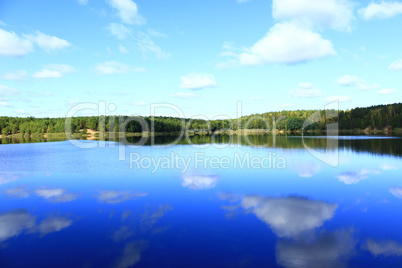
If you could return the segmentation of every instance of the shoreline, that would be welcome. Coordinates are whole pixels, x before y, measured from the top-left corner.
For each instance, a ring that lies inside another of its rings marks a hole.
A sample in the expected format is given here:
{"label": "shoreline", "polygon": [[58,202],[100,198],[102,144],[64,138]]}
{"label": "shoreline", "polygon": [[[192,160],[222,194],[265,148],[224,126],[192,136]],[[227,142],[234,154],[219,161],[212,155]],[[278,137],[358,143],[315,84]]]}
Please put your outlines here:
{"label": "shoreline", "polygon": [[[94,140],[124,137],[136,137],[159,136],[176,136],[180,135],[180,132],[151,132],[133,133],[113,132],[99,133],[99,131],[87,130],[87,134],[75,133],[68,135],[64,133],[45,133],[23,134],[18,133],[16,134],[10,134],[4,137],[4,134],[0,134],[0,139],[8,138],[9,139],[30,139],[34,138],[41,139],[48,139],[55,138],[72,139],[70,138],[79,139]],[[230,135],[264,135],[271,134],[275,135],[292,134],[303,134],[300,130],[296,131],[274,130],[273,131],[262,129],[245,129],[238,131],[231,130],[221,131],[207,131],[189,130],[184,132],[189,136]],[[343,129],[338,131],[338,134],[367,135],[382,135],[391,136],[396,135],[398,136],[402,134],[402,128],[397,128],[393,130],[383,129],[384,130],[357,129]],[[323,134],[328,132],[325,130],[309,130],[302,132],[309,134]]]}

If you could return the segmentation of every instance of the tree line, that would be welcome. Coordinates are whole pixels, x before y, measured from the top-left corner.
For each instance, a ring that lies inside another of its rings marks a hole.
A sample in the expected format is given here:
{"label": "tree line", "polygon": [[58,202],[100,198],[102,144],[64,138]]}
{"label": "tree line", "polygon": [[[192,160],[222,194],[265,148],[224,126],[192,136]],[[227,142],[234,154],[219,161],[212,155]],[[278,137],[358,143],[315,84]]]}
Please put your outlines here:
{"label": "tree line", "polygon": [[88,129],[101,132],[117,132],[140,133],[144,131],[166,133],[179,132],[183,129],[197,131],[224,131],[231,130],[235,131],[243,129],[252,129],[271,130],[275,129],[287,131],[312,130],[325,130],[327,123],[339,123],[339,129],[382,129],[386,128],[393,129],[402,127],[402,103],[397,103],[386,105],[380,105],[362,108],[356,108],[344,111],[326,110],[304,110],[271,112],[260,114],[254,114],[236,119],[217,120],[187,119],[172,117],[132,117],[126,116],[76,117],[70,118],[66,121],[66,118],[45,118],[23,117],[8,117],[4,116],[0,117],[0,132],[4,135],[15,134],[66,133],[66,122],[69,121],[69,127],[67,132],[74,133],[78,133]]}

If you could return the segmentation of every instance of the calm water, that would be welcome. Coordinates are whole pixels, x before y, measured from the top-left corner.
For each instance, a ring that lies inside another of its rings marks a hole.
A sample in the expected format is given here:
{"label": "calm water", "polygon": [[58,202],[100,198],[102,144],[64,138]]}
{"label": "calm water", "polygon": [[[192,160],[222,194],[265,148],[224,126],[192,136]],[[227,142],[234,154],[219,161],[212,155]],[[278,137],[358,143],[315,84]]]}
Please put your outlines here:
{"label": "calm water", "polygon": [[[158,146],[127,147],[124,143],[84,141],[85,146],[98,146],[90,149],[77,148],[68,141],[38,143],[0,144],[0,267],[307,267],[402,267],[402,140],[398,138],[376,137],[341,137],[338,150],[333,140],[322,137],[307,137],[304,142],[311,148],[325,154],[321,160],[340,160],[335,168],[314,157],[306,150],[300,137],[262,136],[250,137],[251,147],[247,140],[222,136],[213,140],[209,137],[194,137],[190,146],[186,140],[172,147],[162,146],[174,138],[162,137],[157,139]],[[130,143],[139,141],[134,137]]]}

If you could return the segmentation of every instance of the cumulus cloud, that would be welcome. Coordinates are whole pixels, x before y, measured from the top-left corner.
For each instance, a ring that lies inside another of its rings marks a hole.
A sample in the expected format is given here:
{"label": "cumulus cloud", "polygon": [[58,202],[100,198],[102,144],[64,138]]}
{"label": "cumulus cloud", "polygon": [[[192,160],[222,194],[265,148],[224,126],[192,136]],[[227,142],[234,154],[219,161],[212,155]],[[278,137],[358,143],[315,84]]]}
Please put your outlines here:
{"label": "cumulus cloud", "polygon": [[345,75],[339,78],[338,77],[337,83],[342,86],[349,87],[355,87],[361,90],[369,90],[374,89],[379,87],[379,85],[377,84],[369,85],[366,80],[360,79],[359,77],[352,75]]}
{"label": "cumulus cloud", "polygon": [[99,195],[97,196],[96,196],[99,202],[102,202],[110,204],[115,204],[124,202],[130,200],[136,199],[140,197],[143,197],[149,195],[146,193],[131,193],[131,191],[100,191]]}
{"label": "cumulus cloud", "polygon": [[300,63],[325,57],[335,55],[336,53],[332,45],[331,41],[324,39],[321,35],[306,28],[301,27],[295,23],[288,22],[275,24],[265,36],[254,44],[252,47],[244,48],[240,54],[233,51],[226,51],[225,54],[234,58],[236,63],[245,66],[249,66],[273,63],[291,64]]}
{"label": "cumulus cloud", "polygon": [[308,83],[299,83],[297,88],[291,91],[290,92],[291,96],[297,98],[313,98],[321,96],[321,91],[318,89],[314,88],[312,84]]}
{"label": "cumulus cloud", "polygon": [[332,97],[328,97],[324,98],[324,102],[332,102],[336,101],[343,102],[348,102],[352,100],[353,99],[349,96],[330,96]]}
{"label": "cumulus cloud", "polygon": [[360,9],[358,12],[361,17],[366,20],[375,19],[385,19],[396,16],[402,14],[402,4],[401,2],[393,1],[381,1],[380,3],[376,3],[374,2],[370,3],[367,7]]}
{"label": "cumulus cloud", "polygon": [[26,231],[34,227],[35,223],[35,218],[25,211],[16,211],[4,214],[0,214],[0,242],[4,241],[12,237],[17,236]]}
{"label": "cumulus cloud", "polygon": [[371,239],[368,239],[366,243],[365,248],[370,251],[373,255],[377,256],[381,255],[386,257],[393,256],[402,256],[402,245],[394,241],[388,240],[384,241],[380,241],[378,242]]}
{"label": "cumulus cloud", "polygon": [[134,1],[130,0],[108,0],[107,3],[113,8],[117,10],[119,16],[123,23],[130,24],[140,25],[145,23],[145,20],[139,13],[137,5]]}
{"label": "cumulus cloud", "polygon": [[153,29],[149,28],[148,30],[148,34],[151,36],[158,37],[162,37],[166,38],[167,36],[166,34],[159,32]]}
{"label": "cumulus cloud", "polygon": [[73,73],[76,69],[72,66],[64,64],[50,64],[48,65],[47,65],[41,70],[33,74],[32,77],[39,79],[62,78],[66,74]]}
{"label": "cumulus cloud", "polygon": [[389,65],[388,69],[391,70],[402,70],[402,59],[399,59],[397,60],[391,64]]}
{"label": "cumulus cloud", "polygon": [[0,29],[0,55],[4,56],[15,57],[20,57],[24,56],[33,51],[33,47],[32,43],[24,38],[22,38],[15,33],[6,31],[7,30]]}
{"label": "cumulus cloud", "polygon": [[183,180],[182,185],[184,187],[189,188],[193,190],[205,190],[214,188],[219,178],[218,176],[183,176],[182,179]]}
{"label": "cumulus cloud", "polygon": [[71,44],[67,41],[54,36],[48,35],[38,31],[35,35],[26,35],[26,37],[43,49],[48,52],[59,50],[66,48],[71,46]]}
{"label": "cumulus cloud", "polygon": [[73,193],[69,193],[64,189],[58,188],[60,189],[42,188],[34,191],[36,195],[41,197],[45,199],[50,202],[58,202],[56,203],[69,202],[75,200],[78,196],[77,194]]}
{"label": "cumulus cloud", "polygon": [[132,33],[130,29],[123,25],[118,23],[109,23],[108,27],[107,28],[111,34],[117,37],[118,39],[123,40],[127,38],[132,36]]}
{"label": "cumulus cloud", "polygon": [[318,1],[314,0],[274,0],[272,6],[272,13],[275,20],[295,20],[299,23],[306,23],[310,25],[315,25],[321,28],[327,27],[338,30],[349,30],[351,22],[354,18],[353,13],[353,6],[348,0],[322,0]]}
{"label": "cumulus cloud", "polygon": [[326,232],[321,233],[311,241],[298,240],[294,241],[284,240],[279,240],[276,247],[276,261],[280,266],[288,268],[334,268],[345,267],[345,260],[353,254],[356,243],[352,235],[351,231],[345,230],[338,230],[330,234]]}
{"label": "cumulus cloud", "polygon": [[0,107],[13,107],[13,104],[10,103],[6,101],[0,101]]}
{"label": "cumulus cloud", "polygon": [[394,94],[398,92],[398,90],[396,89],[384,88],[380,90],[376,93],[383,95],[388,94]]}
{"label": "cumulus cloud", "polygon": [[154,55],[159,59],[164,59],[164,60],[168,59],[171,55],[163,50],[161,47],[154,43],[154,42],[147,33],[139,32],[137,35],[137,44],[139,48],[144,54],[148,54],[150,53]]}
{"label": "cumulus cloud", "polygon": [[257,196],[244,196],[241,202],[242,207],[247,210],[249,209],[261,220],[270,226],[273,232],[280,237],[296,237],[306,231],[312,230],[323,225],[325,221],[331,219],[334,215],[334,213],[338,206],[335,204],[331,204],[321,201],[312,200],[300,197],[295,197],[277,198]]}
{"label": "cumulus cloud", "polygon": [[17,70],[19,71],[12,72],[8,72],[3,75],[2,78],[7,80],[22,81],[28,76],[27,72],[23,70]]}
{"label": "cumulus cloud", "polygon": [[13,111],[15,112],[14,113],[18,114],[19,115],[25,115],[29,113],[25,110],[23,109],[17,109]]}
{"label": "cumulus cloud", "polygon": [[147,70],[145,68],[137,67],[126,65],[122,63],[114,61],[109,61],[107,62],[101,63],[97,63],[95,66],[95,70],[100,74],[108,75],[117,74],[127,74],[135,72],[143,72]]}
{"label": "cumulus cloud", "polygon": [[71,44],[67,41],[54,36],[47,35],[38,31],[35,35],[29,34],[24,34],[21,36],[13,32],[9,32],[0,28],[0,55],[4,56],[15,57],[20,57],[24,56],[28,54],[34,50],[33,44],[37,45],[47,52],[50,52],[63,49],[71,46]]}
{"label": "cumulus cloud", "polygon": [[369,178],[370,175],[375,174],[380,174],[380,171],[378,170],[363,169],[357,172],[346,172],[336,176],[335,177],[339,179],[340,182],[344,182],[346,184],[355,184],[359,182],[368,178]]}
{"label": "cumulus cloud", "polygon": [[193,73],[181,77],[181,85],[180,87],[184,89],[191,89],[196,90],[210,87],[214,87],[218,86],[213,75],[205,73]]}

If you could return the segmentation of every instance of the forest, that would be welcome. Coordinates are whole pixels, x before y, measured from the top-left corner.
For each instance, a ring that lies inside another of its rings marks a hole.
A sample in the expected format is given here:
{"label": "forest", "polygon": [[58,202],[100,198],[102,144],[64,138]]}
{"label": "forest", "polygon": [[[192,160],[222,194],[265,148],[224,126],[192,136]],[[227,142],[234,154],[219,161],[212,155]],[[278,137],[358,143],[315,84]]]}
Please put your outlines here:
{"label": "forest", "polygon": [[77,117],[69,118],[71,128],[65,128],[66,118],[45,118],[23,117],[8,117],[4,116],[0,117],[0,132],[4,135],[17,134],[66,133],[64,132],[77,133],[84,132],[88,129],[101,132],[120,132],[133,133],[150,132],[167,133],[180,132],[181,130],[204,131],[212,132],[233,130],[234,131],[245,129],[277,130],[292,131],[325,130],[326,124],[338,122],[340,130],[361,129],[381,130],[386,129],[390,130],[402,127],[402,103],[396,103],[394,104],[374,106],[362,108],[356,108],[344,111],[303,110],[272,112],[260,114],[254,114],[236,119],[226,120],[213,120],[209,121],[198,119],[184,119],[172,117],[131,117],[125,116]]}

